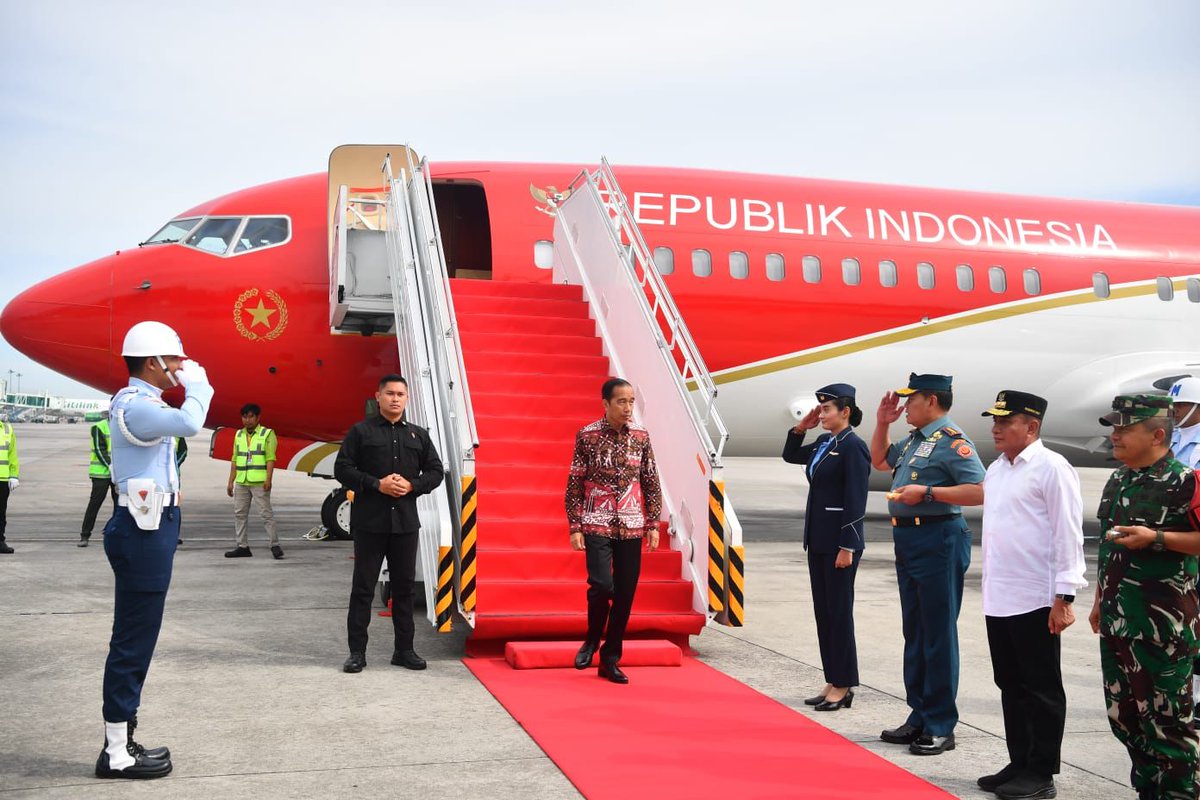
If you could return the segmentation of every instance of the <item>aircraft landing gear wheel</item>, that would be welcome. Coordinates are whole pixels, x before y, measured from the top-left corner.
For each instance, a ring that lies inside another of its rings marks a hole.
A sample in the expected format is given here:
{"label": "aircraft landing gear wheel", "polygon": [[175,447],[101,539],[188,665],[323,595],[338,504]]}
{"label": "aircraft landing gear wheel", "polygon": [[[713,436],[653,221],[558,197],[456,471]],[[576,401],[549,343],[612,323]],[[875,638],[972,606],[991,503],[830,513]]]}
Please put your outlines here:
{"label": "aircraft landing gear wheel", "polygon": [[329,534],[329,539],[348,540],[352,539],[350,531],[350,511],[351,503],[347,496],[347,489],[339,488],[329,494],[322,504],[321,519]]}

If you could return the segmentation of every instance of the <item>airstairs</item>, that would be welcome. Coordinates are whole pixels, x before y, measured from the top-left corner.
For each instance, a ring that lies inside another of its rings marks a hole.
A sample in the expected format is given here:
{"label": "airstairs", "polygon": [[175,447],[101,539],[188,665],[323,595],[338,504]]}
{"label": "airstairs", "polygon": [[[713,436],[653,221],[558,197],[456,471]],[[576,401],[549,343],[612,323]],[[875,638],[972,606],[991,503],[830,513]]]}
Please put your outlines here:
{"label": "airstairs", "polygon": [[709,622],[741,625],[744,558],[740,525],[723,489],[721,454],[728,434],[715,406],[716,387],[661,278],[608,163],[579,174],[569,193],[549,198],[546,211],[554,216],[553,284],[449,278],[439,233],[428,166],[405,148],[393,148],[383,167],[383,188],[355,191],[349,183],[330,188],[336,200],[331,240],[330,329],[365,335],[395,334],[401,370],[410,381],[409,420],[428,428],[448,471],[440,490],[419,500],[422,522],[420,557],[431,623],[449,631],[451,592],[460,615],[473,629],[468,649],[482,653],[511,640],[579,639],[586,632],[585,571],[583,555],[570,550],[562,498],[576,430],[602,415],[599,386],[611,374],[631,380],[638,395],[636,418],[651,431],[665,498],[660,551],[644,554],[641,580],[628,630],[631,637],[668,638],[683,646]]}

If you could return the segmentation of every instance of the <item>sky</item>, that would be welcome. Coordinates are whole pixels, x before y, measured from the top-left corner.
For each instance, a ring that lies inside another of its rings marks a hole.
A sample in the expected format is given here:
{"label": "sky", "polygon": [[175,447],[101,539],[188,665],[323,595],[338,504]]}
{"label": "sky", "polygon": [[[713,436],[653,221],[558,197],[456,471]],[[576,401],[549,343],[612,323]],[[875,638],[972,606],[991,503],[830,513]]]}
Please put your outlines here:
{"label": "sky", "polygon": [[[323,171],[330,151],[341,143],[409,143],[432,160],[544,161],[678,166],[1077,198],[1200,205],[1200,2],[1180,0],[1145,3],[1065,0],[858,2],[625,2],[394,2],[354,5],[304,0],[194,3],[0,0],[0,253],[0,306],[33,283],[145,239],[173,215],[210,198],[275,179]],[[97,392],[35,364],[0,340],[0,379],[21,372],[21,389],[88,398]]]}

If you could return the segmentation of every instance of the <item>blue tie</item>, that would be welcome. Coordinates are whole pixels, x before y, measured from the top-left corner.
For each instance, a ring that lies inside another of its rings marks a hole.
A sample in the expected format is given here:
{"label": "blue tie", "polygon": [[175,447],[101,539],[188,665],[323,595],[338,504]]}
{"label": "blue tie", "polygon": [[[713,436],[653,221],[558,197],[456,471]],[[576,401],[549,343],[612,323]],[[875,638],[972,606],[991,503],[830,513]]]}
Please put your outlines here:
{"label": "blue tie", "polygon": [[812,466],[814,469],[834,442],[834,438],[831,437],[819,445],[812,461]]}

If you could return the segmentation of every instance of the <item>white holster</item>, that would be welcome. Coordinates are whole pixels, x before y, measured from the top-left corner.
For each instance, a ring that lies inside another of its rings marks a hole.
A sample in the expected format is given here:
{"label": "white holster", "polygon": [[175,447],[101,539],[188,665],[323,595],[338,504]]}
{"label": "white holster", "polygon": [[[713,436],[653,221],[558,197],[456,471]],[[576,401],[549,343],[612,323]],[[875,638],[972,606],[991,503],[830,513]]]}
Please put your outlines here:
{"label": "white holster", "polygon": [[160,523],[166,493],[160,490],[153,479],[146,479],[131,479],[127,481],[128,510],[140,529],[150,531],[157,530]]}

